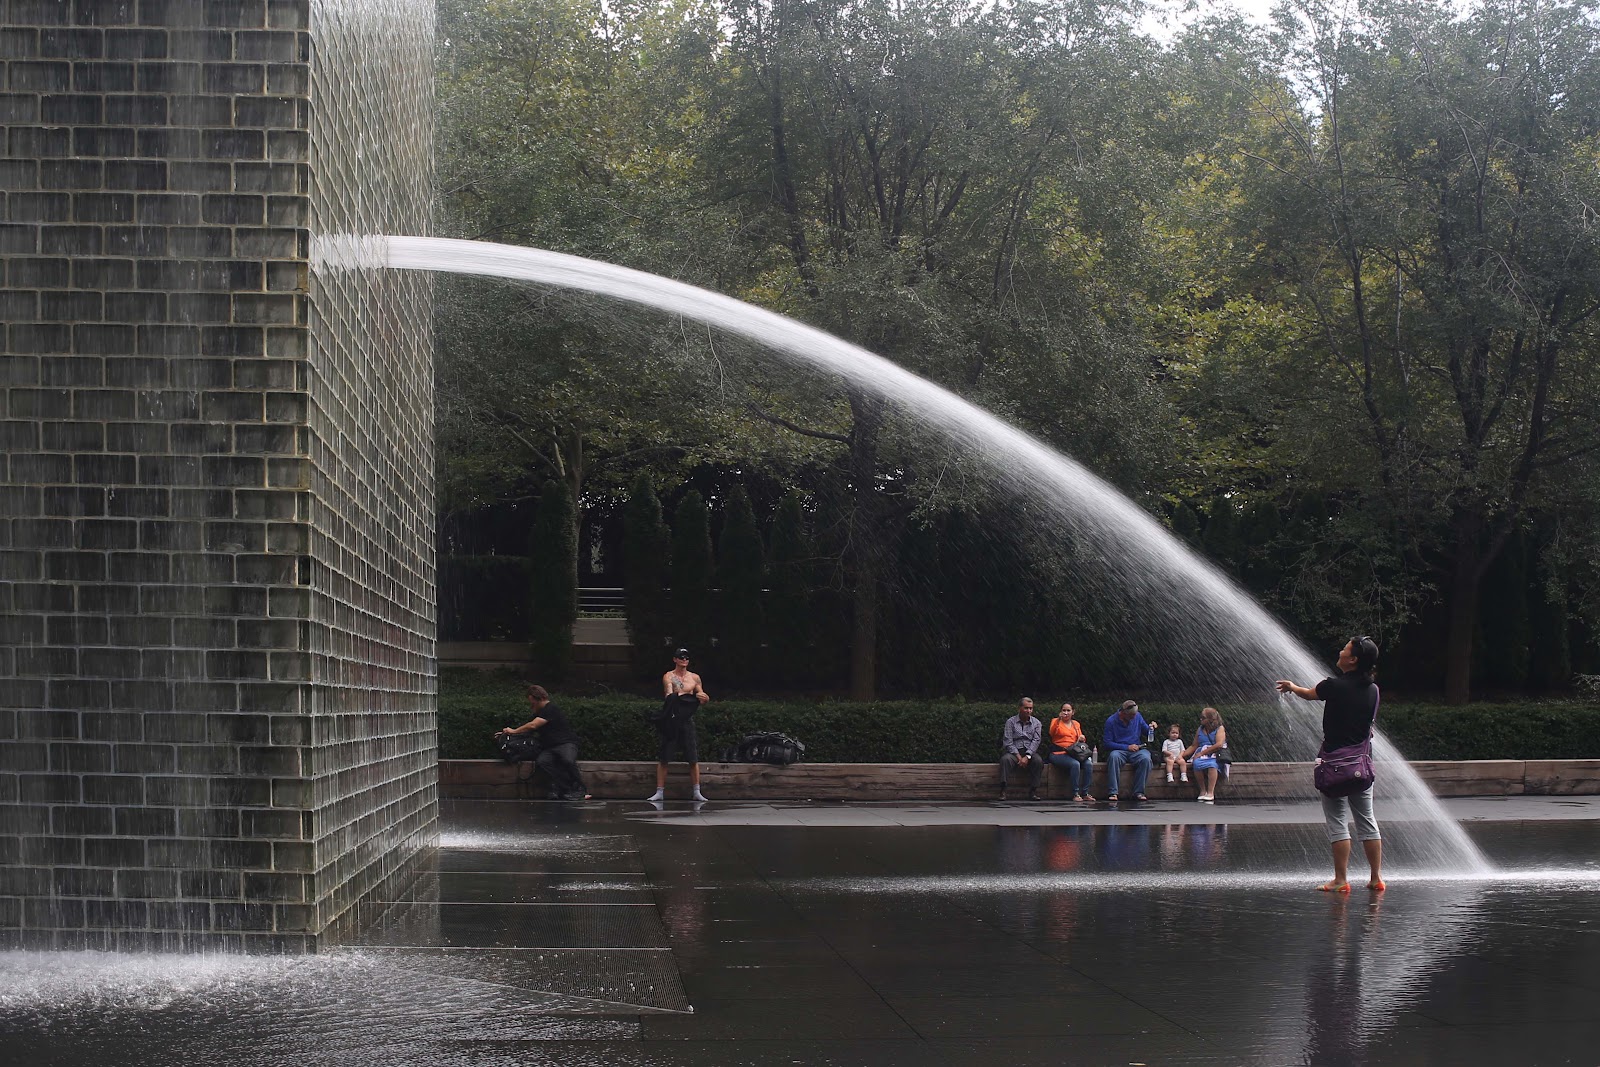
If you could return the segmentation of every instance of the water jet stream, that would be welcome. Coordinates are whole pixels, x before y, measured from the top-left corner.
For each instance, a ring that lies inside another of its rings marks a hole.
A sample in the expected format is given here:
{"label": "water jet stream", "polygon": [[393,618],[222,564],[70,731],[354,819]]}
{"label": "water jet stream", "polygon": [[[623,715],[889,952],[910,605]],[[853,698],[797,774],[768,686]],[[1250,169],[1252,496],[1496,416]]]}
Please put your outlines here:
{"label": "water jet stream", "polygon": [[[1155,667],[1211,683],[1211,690],[1248,703],[1269,704],[1272,679],[1285,677],[1311,683],[1329,671],[1228,577],[1185,547],[1133,502],[1077,462],[982,409],[880,357],[829,334],[729,297],[641,271],[550,251],[465,240],[400,236],[318,237],[312,251],[314,270],[393,268],[485,276],[591,293],[693,319],[758,342],[813,368],[839,376],[896,404],[979,456],[999,483],[1037,503],[1054,529],[1066,529],[1083,559],[1106,573],[1106,594],[1146,610],[1144,615],[1108,624],[1148,648]],[[1386,836],[1386,857],[1421,869],[1487,873],[1491,865],[1381,733],[1374,750],[1382,764],[1382,809],[1404,806],[1409,821],[1424,820],[1431,829],[1426,834]],[[1281,707],[1286,728],[1283,754],[1306,760],[1321,734],[1313,705],[1297,700]]]}

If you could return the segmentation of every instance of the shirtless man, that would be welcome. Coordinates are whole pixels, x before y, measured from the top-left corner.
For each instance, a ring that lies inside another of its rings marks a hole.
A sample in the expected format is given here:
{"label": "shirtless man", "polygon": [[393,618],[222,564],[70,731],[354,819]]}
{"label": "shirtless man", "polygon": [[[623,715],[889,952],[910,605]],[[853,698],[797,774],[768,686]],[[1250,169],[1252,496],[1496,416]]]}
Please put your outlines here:
{"label": "shirtless man", "polygon": [[674,668],[662,676],[664,702],[670,712],[658,723],[657,788],[650,801],[663,801],[669,764],[676,748],[689,765],[693,800],[705,801],[700,786],[700,770],[694,720],[695,711],[710,700],[699,675],[688,670],[689,654],[687,649],[679,648],[674,654]]}

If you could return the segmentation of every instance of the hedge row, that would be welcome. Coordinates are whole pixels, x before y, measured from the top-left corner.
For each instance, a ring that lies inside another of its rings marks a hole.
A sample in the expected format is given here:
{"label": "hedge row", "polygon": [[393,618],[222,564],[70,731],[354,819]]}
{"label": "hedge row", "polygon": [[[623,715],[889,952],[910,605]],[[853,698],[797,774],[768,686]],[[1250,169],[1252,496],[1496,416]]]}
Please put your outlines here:
{"label": "hedge row", "polygon": [[[711,762],[749,733],[777,730],[803,741],[809,762],[874,763],[971,763],[996,759],[1000,730],[1015,708],[1003,703],[908,701],[870,703],[758,700],[716,701],[701,710],[697,723],[702,758]],[[1407,758],[1444,760],[1600,758],[1600,705],[1572,703],[1477,704],[1459,707],[1385,702],[1380,723]],[[459,678],[451,671],[442,684],[439,723],[441,758],[493,758],[496,754],[490,735],[502,726],[524,722],[528,716],[518,688],[502,676]],[[582,739],[581,758],[596,760],[653,759],[654,734],[645,717],[653,702],[644,696],[561,697],[559,701]],[[1284,730],[1285,711],[1272,706],[1222,707],[1232,752],[1239,762],[1310,758],[1304,723],[1298,733]],[[1142,713],[1163,723],[1180,722],[1186,741],[1193,738],[1199,708],[1189,705],[1142,704]],[[1096,742],[1113,701],[1075,702],[1091,742]]]}

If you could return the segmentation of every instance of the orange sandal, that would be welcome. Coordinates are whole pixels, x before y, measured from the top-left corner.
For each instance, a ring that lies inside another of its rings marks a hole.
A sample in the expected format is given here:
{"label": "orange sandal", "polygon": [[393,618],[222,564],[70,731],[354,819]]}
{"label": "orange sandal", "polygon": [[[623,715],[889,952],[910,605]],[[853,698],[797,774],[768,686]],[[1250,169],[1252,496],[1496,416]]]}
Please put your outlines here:
{"label": "orange sandal", "polygon": [[1336,883],[1331,881],[1318,887],[1319,891],[1324,892],[1348,894],[1351,890],[1349,883]]}
{"label": "orange sandal", "polygon": [[1369,881],[1367,888],[1373,892],[1382,892],[1386,890],[1386,885],[1380,878],[1379,880]]}

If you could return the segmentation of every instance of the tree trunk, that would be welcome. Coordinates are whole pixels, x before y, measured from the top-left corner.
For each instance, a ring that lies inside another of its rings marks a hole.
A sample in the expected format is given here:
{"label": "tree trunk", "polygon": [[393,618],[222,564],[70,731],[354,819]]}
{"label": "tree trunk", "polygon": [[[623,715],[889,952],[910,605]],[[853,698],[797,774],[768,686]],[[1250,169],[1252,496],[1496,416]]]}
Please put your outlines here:
{"label": "tree trunk", "polygon": [[573,544],[578,547],[572,558],[574,588],[581,587],[581,565],[579,559],[582,543],[582,495],[587,474],[582,433],[574,429],[569,434],[565,480],[573,501],[572,520],[572,532]]}
{"label": "tree trunk", "polygon": [[1446,703],[1454,705],[1464,704],[1470,701],[1473,651],[1478,613],[1483,564],[1479,545],[1480,523],[1469,519],[1457,523],[1457,553],[1450,586],[1450,619],[1447,637],[1444,687]]}

